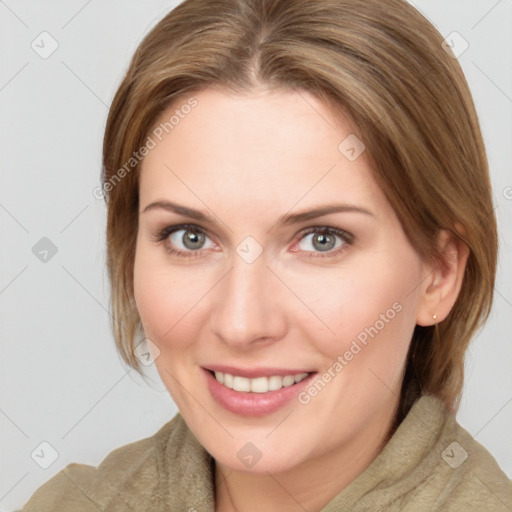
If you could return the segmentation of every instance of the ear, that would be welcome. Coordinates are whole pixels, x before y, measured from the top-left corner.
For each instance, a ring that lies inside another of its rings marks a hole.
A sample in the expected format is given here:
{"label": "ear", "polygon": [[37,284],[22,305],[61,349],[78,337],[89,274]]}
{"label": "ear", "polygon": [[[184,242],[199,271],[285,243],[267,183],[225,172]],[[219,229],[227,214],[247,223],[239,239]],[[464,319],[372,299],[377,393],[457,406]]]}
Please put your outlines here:
{"label": "ear", "polygon": [[439,262],[430,267],[430,273],[423,289],[417,315],[416,324],[423,326],[429,326],[439,323],[447,317],[453,306],[460,291],[469,254],[469,248],[459,237],[443,229],[438,236],[438,247],[445,263]]}

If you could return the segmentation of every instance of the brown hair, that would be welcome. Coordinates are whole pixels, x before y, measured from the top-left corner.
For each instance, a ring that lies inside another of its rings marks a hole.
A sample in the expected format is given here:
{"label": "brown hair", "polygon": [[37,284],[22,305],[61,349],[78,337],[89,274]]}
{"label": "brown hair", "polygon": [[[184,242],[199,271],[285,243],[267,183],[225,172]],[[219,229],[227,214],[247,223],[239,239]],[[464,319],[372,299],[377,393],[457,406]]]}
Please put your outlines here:
{"label": "brown hair", "polygon": [[[164,17],[141,42],[113,101],[106,126],[103,151],[103,182],[108,208],[107,231],[107,263],[111,282],[114,337],[124,361],[140,372],[139,363],[133,352],[135,343],[141,340],[140,321],[133,298],[133,266],[138,223],[138,162],[133,160],[135,152],[142,147],[155,120],[169,105],[213,84],[238,93],[260,86],[307,90],[352,119],[366,147],[376,179],[396,213],[411,244],[426,261],[442,259],[435,246],[440,229],[446,229],[465,242],[470,251],[460,295],[446,320],[432,327],[417,326],[413,335],[403,386],[404,391],[416,383],[417,392],[434,394],[456,410],[463,384],[464,355],[470,339],[486,319],[491,308],[497,255],[497,233],[485,150],[471,94],[458,61],[442,46],[443,38],[425,17],[403,0],[186,0]],[[402,412],[410,400],[402,393]]]}

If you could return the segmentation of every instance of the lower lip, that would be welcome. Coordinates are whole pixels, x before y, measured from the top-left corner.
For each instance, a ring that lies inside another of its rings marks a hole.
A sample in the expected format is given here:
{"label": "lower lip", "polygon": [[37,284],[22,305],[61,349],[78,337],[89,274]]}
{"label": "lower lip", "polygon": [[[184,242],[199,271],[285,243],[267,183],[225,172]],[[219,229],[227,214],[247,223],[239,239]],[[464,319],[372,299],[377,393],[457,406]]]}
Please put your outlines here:
{"label": "lower lip", "polygon": [[298,383],[281,389],[264,393],[242,392],[235,391],[218,382],[214,376],[207,370],[203,369],[209,390],[214,400],[227,410],[238,415],[247,416],[261,416],[273,413],[288,403],[302,391],[309,383],[316,373],[313,373]]}

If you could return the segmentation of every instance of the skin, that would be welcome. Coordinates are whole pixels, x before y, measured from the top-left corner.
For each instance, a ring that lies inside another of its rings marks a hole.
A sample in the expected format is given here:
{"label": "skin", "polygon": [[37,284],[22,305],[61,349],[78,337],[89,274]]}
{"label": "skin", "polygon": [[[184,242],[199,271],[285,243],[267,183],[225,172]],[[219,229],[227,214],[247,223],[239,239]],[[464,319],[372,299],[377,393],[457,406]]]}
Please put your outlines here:
{"label": "skin", "polygon": [[[135,299],[146,335],[161,351],[155,361],[160,375],[190,429],[216,460],[216,510],[319,510],[361,473],[381,451],[394,419],[407,352],[415,324],[430,325],[445,319],[460,289],[467,252],[442,232],[439,241],[451,261],[448,270],[425,264],[411,246],[393,210],[373,178],[365,151],[352,163],[337,149],[341,141],[356,131],[347,119],[334,118],[326,105],[309,93],[286,90],[270,91],[262,87],[240,96],[211,87],[194,95],[199,104],[144,158],[140,183],[140,210],[134,273]],[[261,367],[302,368],[324,372],[349,349],[353,340],[397,303],[402,308],[322,390],[304,406],[295,399],[272,414],[248,418],[225,410],[211,397],[200,367],[214,363],[246,368]],[[339,212],[289,225],[277,223],[282,215],[333,203],[356,205],[372,213]],[[205,244],[198,250],[182,245],[183,230],[159,243],[154,238],[164,227],[190,223],[206,231]],[[335,248],[321,252],[305,229],[335,227],[352,234],[352,244],[335,237]],[[170,201],[211,214],[214,223],[205,223],[158,207],[146,208],[157,201]],[[248,235],[254,238],[264,251],[253,263],[246,263],[235,250]],[[247,442],[254,443],[263,457],[250,469],[237,458],[237,453]],[[167,120],[176,108],[173,104],[160,118]],[[185,251],[187,255],[169,254],[169,247]]]}

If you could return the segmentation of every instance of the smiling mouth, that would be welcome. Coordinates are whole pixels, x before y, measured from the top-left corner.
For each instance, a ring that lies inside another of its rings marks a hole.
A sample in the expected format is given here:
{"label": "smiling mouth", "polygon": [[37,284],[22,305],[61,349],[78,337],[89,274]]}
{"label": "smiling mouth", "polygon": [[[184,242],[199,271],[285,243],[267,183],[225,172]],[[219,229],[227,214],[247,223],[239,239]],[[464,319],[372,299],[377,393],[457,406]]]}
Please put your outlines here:
{"label": "smiling mouth", "polygon": [[214,371],[208,370],[219,383],[228,388],[238,392],[266,393],[270,391],[276,391],[286,387],[289,387],[302,381],[311,374],[306,372],[281,376],[278,375],[267,377],[248,378],[218,371]]}

